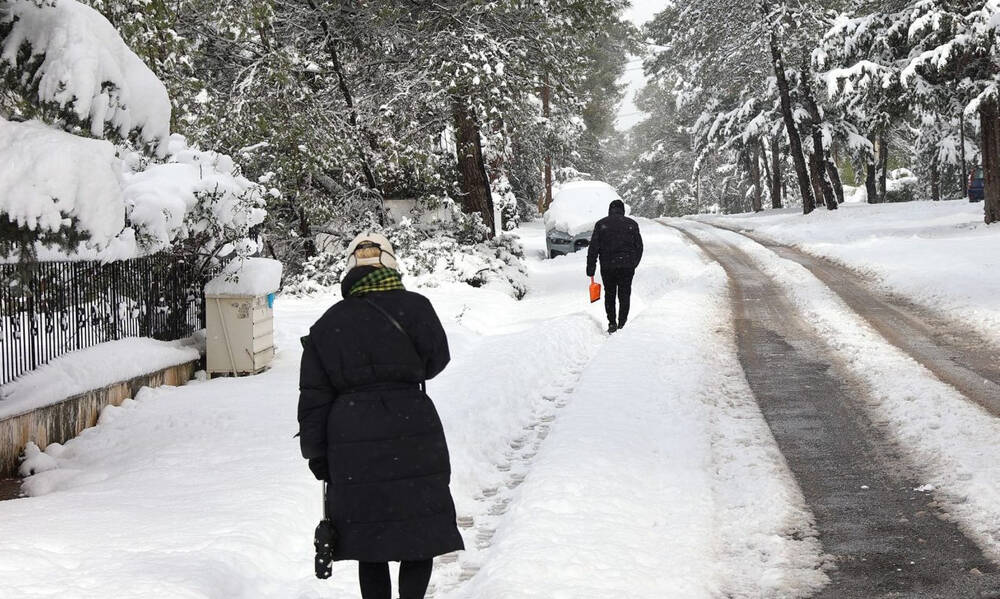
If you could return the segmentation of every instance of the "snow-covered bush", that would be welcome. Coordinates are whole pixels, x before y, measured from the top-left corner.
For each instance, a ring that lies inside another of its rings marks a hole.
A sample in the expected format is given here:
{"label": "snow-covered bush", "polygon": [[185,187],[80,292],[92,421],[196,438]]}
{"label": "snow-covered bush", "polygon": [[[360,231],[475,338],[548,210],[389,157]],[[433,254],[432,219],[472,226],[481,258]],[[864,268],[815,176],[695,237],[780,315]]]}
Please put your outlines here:
{"label": "snow-covered bush", "polygon": [[174,134],[168,141],[168,157],[164,162],[146,163],[141,156],[134,153],[127,157],[122,177],[128,224],[135,232],[136,246],[134,251],[149,253],[173,247],[184,247],[188,253],[226,257],[232,254],[249,255],[257,251],[256,244],[249,240],[250,229],[264,221],[264,188],[242,176],[239,168],[229,156],[190,147],[182,136]]}
{"label": "snow-covered bush", "polygon": [[169,134],[171,107],[166,88],[152,72],[128,47],[108,20],[95,10],[74,0],[7,0],[0,4],[0,74],[53,117],[64,118],[87,128],[93,137],[102,137],[109,132],[121,140],[133,135],[143,142],[149,144],[162,156],[165,151],[161,144]]}
{"label": "snow-covered bush", "polygon": [[[264,188],[242,176],[240,169],[228,156],[191,147],[181,135],[170,135],[171,104],[164,85],[122,40],[115,28],[99,12],[74,0],[6,0],[0,3],[0,74],[20,100],[10,119],[0,104],[0,259],[18,253],[20,259],[29,259],[41,249],[49,260],[69,257],[108,260],[123,259],[170,249],[183,257],[197,257],[200,268],[230,255],[245,256],[258,251],[249,231],[264,221]],[[41,118],[20,123],[27,113]]]}
{"label": "snow-covered bush", "polygon": [[[99,245],[105,245],[121,232],[124,226],[125,211],[116,166],[115,147],[107,141],[83,138],[55,129],[36,121],[17,123],[0,119],[0,221],[6,219],[13,231],[4,238],[22,237],[27,241],[38,239],[43,241],[65,238],[71,230]],[[3,254],[12,249],[0,247]]]}
{"label": "snow-covered bush", "polygon": [[165,145],[168,155],[162,162],[104,141],[76,136],[35,121],[16,123],[0,119],[0,208],[0,219],[13,229],[0,248],[0,257],[14,253],[14,243],[37,244],[36,251],[51,240],[62,247],[62,256],[109,260],[124,259],[172,248],[180,254],[206,256],[252,255],[258,248],[250,239],[250,229],[264,221],[264,189],[242,176],[230,157],[189,147],[183,137],[174,134]]}
{"label": "snow-covered bush", "polygon": [[[445,283],[465,283],[476,287],[491,286],[519,299],[527,292],[527,277],[522,246],[514,236],[502,235],[486,241],[481,219],[466,217],[460,226],[421,225],[407,218],[400,224],[382,228],[371,227],[387,236],[395,249],[401,272],[408,277],[408,285],[432,287]],[[286,283],[282,292],[294,295],[305,295],[338,287],[343,277],[346,260],[346,246],[350,240],[345,238],[340,244],[328,243],[320,254],[308,260],[301,272]]]}
{"label": "snow-covered bush", "polygon": [[887,178],[885,200],[888,203],[896,203],[913,201],[917,199],[920,189],[920,183],[918,178],[909,169],[897,169],[890,172]]}

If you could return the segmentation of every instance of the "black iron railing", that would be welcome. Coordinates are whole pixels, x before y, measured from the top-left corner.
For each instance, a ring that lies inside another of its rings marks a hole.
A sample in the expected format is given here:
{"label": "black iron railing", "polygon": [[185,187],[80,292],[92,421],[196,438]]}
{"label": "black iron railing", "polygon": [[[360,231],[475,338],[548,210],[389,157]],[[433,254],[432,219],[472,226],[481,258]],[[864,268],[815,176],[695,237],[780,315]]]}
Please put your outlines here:
{"label": "black iron railing", "polygon": [[202,290],[206,276],[174,256],[161,254],[152,256],[104,264],[97,262],[51,262],[0,264],[0,385],[64,353],[102,343],[127,337],[150,337],[162,340],[181,339],[204,326],[205,314]]}

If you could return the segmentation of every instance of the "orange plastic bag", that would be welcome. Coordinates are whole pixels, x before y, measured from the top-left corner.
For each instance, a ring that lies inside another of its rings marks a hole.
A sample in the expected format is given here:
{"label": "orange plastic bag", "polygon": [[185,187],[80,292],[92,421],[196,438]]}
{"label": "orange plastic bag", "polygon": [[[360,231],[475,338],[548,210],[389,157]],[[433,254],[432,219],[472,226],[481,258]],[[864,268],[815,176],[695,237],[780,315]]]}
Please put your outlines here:
{"label": "orange plastic bag", "polygon": [[601,299],[602,288],[601,284],[595,282],[594,277],[591,277],[591,283],[589,287],[590,297],[591,303],[595,303]]}

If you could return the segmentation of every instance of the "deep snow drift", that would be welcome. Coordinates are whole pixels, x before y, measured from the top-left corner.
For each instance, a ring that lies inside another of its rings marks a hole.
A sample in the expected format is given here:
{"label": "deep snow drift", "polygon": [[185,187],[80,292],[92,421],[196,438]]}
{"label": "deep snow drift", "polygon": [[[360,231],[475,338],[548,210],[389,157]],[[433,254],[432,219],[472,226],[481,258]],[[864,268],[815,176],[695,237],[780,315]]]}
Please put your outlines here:
{"label": "deep snow drift", "polygon": [[[805,596],[825,579],[809,516],[747,388],[733,351],[722,269],[705,262],[674,232],[646,222],[647,260],[636,279],[633,323],[610,340],[602,331],[603,306],[588,304],[583,254],[543,262],[544,232],[537,222],[522,231],[529,256],[530,293],[522,303],[494,290],[447,283],[425,290],[443,319],[452,344],[453,364],[428,386],[445,424],[453,459],[453,490],[468,551],[440,560],[433,579],[434,597],[626,597]],[[294,439],[299,337],[336,297],[321,298],[279,298],[275,308],[279,354],[272,370],[257,377],[196,382],[183,388],[148,389],[122,407],[105,409],[100,424],[64,446],[49,447],[42,472],[26,481],[33,497],[0,503],[0,597],[357,597],[355,564],[340,564],[329,583],[312,579],[311,534],[320,513],[320,488],[301,459]]]}

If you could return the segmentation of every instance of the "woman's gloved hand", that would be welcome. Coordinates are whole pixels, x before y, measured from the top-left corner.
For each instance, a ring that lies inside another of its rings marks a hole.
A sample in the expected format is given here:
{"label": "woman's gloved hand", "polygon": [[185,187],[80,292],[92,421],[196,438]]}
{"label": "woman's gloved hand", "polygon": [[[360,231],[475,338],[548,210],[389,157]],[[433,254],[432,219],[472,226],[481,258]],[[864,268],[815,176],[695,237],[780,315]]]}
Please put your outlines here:
{"label": "woman's gloved hand", "polygon": [[328,460],[325,458],[315,458],[307,460],[309,468],[316,478],[321,481],[325,481],[329,482],[329,471]]}

